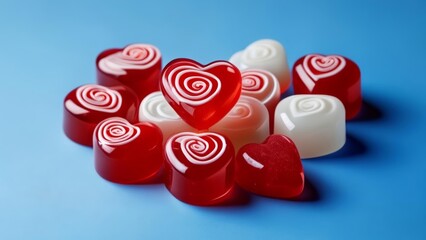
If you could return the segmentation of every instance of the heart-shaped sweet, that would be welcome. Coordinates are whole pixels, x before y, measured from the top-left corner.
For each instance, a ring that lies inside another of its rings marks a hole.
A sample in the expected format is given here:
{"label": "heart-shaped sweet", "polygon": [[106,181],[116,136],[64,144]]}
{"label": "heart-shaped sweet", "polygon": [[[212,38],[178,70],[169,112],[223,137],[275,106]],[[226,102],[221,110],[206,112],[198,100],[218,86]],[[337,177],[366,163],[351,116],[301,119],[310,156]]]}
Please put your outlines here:
{"label": "heart-shaped sweet", "polygon": [[346,110],[346,119],[350,119],[356,116],[360,110],[362,105],[361,86],[361,77],[359,67],[351,60],[345,57],[338,55],[331,55],[309,54],[297,60],[293,69],[293,82],[295,94],[324,94],[337,97],[344,105]]}
{"label": "heart-shaped sweet", "polygon": [[166,65],[162,73],[161,82],[161,89],[166,99],[174,110],[180,115],[182,119],[195,128],[201,130],[206,130],[225,116],[233,107],[240,97],[242,84],[241,79],[241,74],[237,67],[226,61],[216,61],[206,65],[202,65],[197,62],[190,59],[181,58],[172,61]]}
{"label": "heart-shaped sweet", "polygon": [[292,141],[287,137],[283,135],[271,135],[261,144],[248,144],[242,147],[237,154],[236,159],[236,180],[239,186],[251,192],[264,196],[280,198],[291,198],[300,195],[304,187],[304,173],[302,163],[296,147]]}
{"label": "heart-shaped sweet", "polygon": [[156,125],[146,122],[137,123],[133,125],[125,119],[117,117],[113,117],[104,120],[97,125],[93,137],[93,142],[95,158],[95,168],[99,175],[105,179],[113,182],[122,183],[139,183],[144,181],[155,175],[161,167],[164,161],[162,143],[163,140],[161,131]]}
{"label": "heart-shaped sweet", "polygon": [[169,191],[178,199],[184,202],[196,205],[208,205],[219,202],[232,189],[234,178],[234,148],[228,138],[220,134],[209,132],[201,133],[183,132],[170,137],[166,143],[165,148],[165,157],[166,161],[165,168],[165,184]]}
{"label": "heart-shaped sweet", "polygon": [[112,86],[121,84],[129,87],[142,99],[151,92],[159,90],[159,81],[161,73],[161,53],[155,46],[147,44],[131,44],[122,49],[108,49],[99,54],[96,60],[97,74],[97,83],[106,86]]}
{"label": "heart-shaped sweet", "polygon": [[94,129],[99,122],[107,118],[116,116],[126,118],[128,121],[133,122],[137,121],[137,113],[138,99],[132,90],[124,86],[106,87],[94,84],[87,84],[79,87],[71,91],[64,99],[64,109],[63,126],[65,134],[73,141],[83,145],[92,146],[92,137]]}
{"label": "heart-shaped sweet", "polygon": [[280,87],[280,93],[283,93],[289,88],[291,79],[290,78],[290,72],[284,47],[277,41],[270,39],[262,39],[252,43],[243,50],[236,53],[228,60],[242,70],[249,69],[260,69],[268,71],[275,75],[279,83]]}

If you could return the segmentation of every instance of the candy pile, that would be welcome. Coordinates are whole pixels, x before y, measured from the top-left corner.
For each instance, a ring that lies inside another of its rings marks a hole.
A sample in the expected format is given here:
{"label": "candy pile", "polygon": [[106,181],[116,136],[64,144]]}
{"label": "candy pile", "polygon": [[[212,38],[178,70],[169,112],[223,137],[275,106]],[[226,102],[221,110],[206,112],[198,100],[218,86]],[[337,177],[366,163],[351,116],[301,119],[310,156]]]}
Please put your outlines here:
{"label": "candy pile", "polygon": [[[339,150],[344,145],[346,137],[345,121],[354,117],[360,110],[361,100],[360,70],[356,64],[344,56],[311,54],[300,58],[294,65],[291,78],[284,48],[278,41],[265,39],[254,42],[245,49],[233,55],[229,61],[217,61],[204,65],[190,59],[175,59],[162,68],[160,51],[154,46],[146,44],[133,44],[121,49],[109,49],[99,54],[96,61],[97,73],[97,83],[80,86],[69,93],[64,99],[64,131],[69,138],[77,143],[93,147],[95,158],[95,169],[101,177],[115,183],[130,184],[148,182],[154,177],[161,173],[166,187],[175,197],[184,202],[196,205],[209,205],[223,202],[235,184],[250,192],[270,197],[291,198],[300,195],[304,187],[304,174],[301,158],[319,157]],[[295,94],[280,101],[280,95],[288,90],[292,80]]]}

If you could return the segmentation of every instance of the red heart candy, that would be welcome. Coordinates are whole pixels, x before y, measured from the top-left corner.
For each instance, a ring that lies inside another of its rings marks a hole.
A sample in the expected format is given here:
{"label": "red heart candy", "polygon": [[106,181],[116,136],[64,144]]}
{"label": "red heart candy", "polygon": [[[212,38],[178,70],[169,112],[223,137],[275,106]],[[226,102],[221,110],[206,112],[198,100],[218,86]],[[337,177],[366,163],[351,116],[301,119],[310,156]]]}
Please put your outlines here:
{"label": "red heart candy", "polygon": [[96,128],[93,137],[93,142],[95,158],[95,166],[96,170],[101,177],[110,181],[120,183],[139,183],[144,181],[155,175],[161,167],[164,161],[162,143],[162,135],[161,131],[156,125],[146,122],[141,122],[133,125],[123,118],[113,117],[100,122]]}
{"label": "red heart candy", "polygon": [[166,143],[165,148],[165,185],[172,194],[181,201],[196,205],[208,205],[220,202],[232,188],[234,180],[234,149],[229,139],[219,134],[210,132],[200,133],[183,132],[170,137]]}
{"label": "red heart candy", "polygon": [[166,99],[173,108],[181,117],[185,121],[190,125],[200,130],[206,130],[225,116],[237,102],[240,96],[242,87],[241,74],[239,70],[232,64],[226,61],[216,61],[204,66],[193,60],[192,59],[176,59],[167,64],[162,73],[161,89]]}
{"label": "red heart candy", "polygon": [[295,94],[324,94],[336,97],[344,104],[346,112],[346,119],[350,119],[356,116],[360,110],[362,105],[361,86],[361,75],[360,70],[356,63],[345,57],[337,55],[330,55],[326,56],[317,54],[310,54],[298,59],[294,65],[292,74]]}
{"label": "red heart candy", "polygon": [[283,135],[271,135],[261,144],[248,144],[242,147],[237,154],[236,159],[236,180],[239,186],[251,192],[261,195],[280,198],[291,198],[300,195],[304,187],[304,173],[302,163],[296,147],[292,141],[287,137]]}
{"label": "red heart candy", "polygon": [[99,54],[96,60],[97,74],[97,83],[105,86],[124,85],[132,89],[138,96],[141,100],[150,93],[159,90],[159,81],[161,73],[161,53],[155,46],[147,44],[133,44],[121,49],[109,49]]}
{"label": "red heart candy", "polygon": [[106,87],[94,84],[87,84],[79,87],[71,91],[64,99],[64,111],[63,126],[65,134],[73,141],[83,145],[92,146],[92,138],[94,129],[99,122],[107,118],[117,116],[125,118],[131,122],[137,121],[137,116],[138,98],[130,89],[124,86]]}

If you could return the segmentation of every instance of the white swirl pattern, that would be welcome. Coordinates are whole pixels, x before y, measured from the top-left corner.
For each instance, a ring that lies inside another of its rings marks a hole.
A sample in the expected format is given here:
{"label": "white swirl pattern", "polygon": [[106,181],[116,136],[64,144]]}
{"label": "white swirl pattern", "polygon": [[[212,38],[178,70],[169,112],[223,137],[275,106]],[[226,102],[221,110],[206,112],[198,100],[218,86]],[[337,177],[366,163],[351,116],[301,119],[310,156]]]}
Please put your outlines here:
{"label": "white swirl pattern", "polygon": [[76,91],[76,97],[78,101],[81,105],[87,109],[102,112],[113,113],[117,112],[120,108],[122,103],[122,97],[119,92],[100,85],[88,84],[90,85],[86,85],[79,87]]}
{"label": "white swirl pattern", "polygon": [[178,115],[167,102],[161,92],[155,92],[145,97],[141,104],[142,114],[147,118],[152,121],[156,122],[164,120],[177,120],[181,118]]}
{"label": "white swirl pattern", "polygon": [[132,141],[137,138],[140,134],[140,128],[134,126],[124,119],[119,117],[112,117],[101,122],[98,128],[97,133],[98,140],[100,145],[114,146],[118,146],[126,144]]}
{"label": "white swirl pattern", "polygon": [[297,118],[298,117],[302,117],[310,115],[319,114],[323,115],[333,110],[335,103],[328,98],[320,95],[318,96],[309,95],[307,96],[300,95],[296,95],[290,103],[290,109],[292,113],[293,117]]}
{"label": "white swirl pattern", "polygon": [[217,76],[206,71],[211,68],[225,64],[222,62],[217,62],[203,68],[191,63],[173,68],[170,72],[168,69],[164,69],[165,74],[163,74],[162,82],[165,89],[169,94],[175,97],[177,101],[193,106],[197,106],[202,105],[210,101],[220,92],[222,86],[221,81]]}
{"label": "white swirl pattern", "polygon": [[224,137],[218,134],[214,133],[202,133],[198,134],[189,132],[184,132],[176,135],[169,140],[166,145],[166,153],[168,156],[169,160],[176,169],[183,173],[189,168],[177,159],[173,151],[172,146],[173,143],[178,143],[180,147],[180,150],[189,162],[195,165],[205,165],[210,164],[216,161],[221,158],[225,151],[227,146],[226,141]]}
{"label": "white swirl pattern", "polygon": [[242,58],[245,63],[250,63],[250,64],[269,61],[270,60],[276,57],[277,53],[277,49],[267,41],[259,41],[250,45],[245,49],[243,53]]}
{"label": "white swirl pattern", "polygon": [[150,68],[156,64],[161,58],[161,53],[155,46],[147,44],[133,44],[128,46],[122,51],[107,56],[99,61],[98,66],[103,72],[115,75],[126,75],[126,70],[142,70]]}
{"label": "white swirl pattern", "polygon": [[250,96],[257,99],[266,105],[275,97],[279,97],[279,85],[278,81],[274,75],[270,72],[258,69],[251,69],[242,71],[242,95]]}
{"label": "white swirl pattern", "polygon": [[[325,56],[316,54],[306,55],[303,61],[303,67],[306,72],[312,79],[316,81],[321,78],[331,77],[339,72],[345,67],[346,63],[345,59],[342,57],[337,55],[333,55]],[[319,72],[320,73],[314,73],[312,70]]]}

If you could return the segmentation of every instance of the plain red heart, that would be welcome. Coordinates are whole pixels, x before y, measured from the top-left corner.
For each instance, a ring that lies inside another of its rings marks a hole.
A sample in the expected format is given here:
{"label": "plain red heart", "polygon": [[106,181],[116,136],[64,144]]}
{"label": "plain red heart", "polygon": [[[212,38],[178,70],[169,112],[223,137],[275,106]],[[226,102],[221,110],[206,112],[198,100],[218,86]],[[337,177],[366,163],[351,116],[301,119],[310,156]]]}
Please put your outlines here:
{"label": "plain red heart", "polygon": [[280,198],[291,198],[300,195],[304,187],[304,173],[302,163],[296,147],[292,141],[287,137],[283,135],[271,135],[261,144],[248,144],[242,147],[239,151],[236,158],[236,180],[239,186],[248,191],[264,196]]}
{"label": "plain red heart", "polygon": [[161,89],[166,99],[179,116],[190,125],[199,130],[206,130],[220,120],[229,112],[239,99],[241,93],[242,85],[241,74],[237,67],[226,61],[216,61],[206,65],[202,65],[199,63],[190,59],[181,58],[172,61],[166,65],[162,73],[161,82]]}

